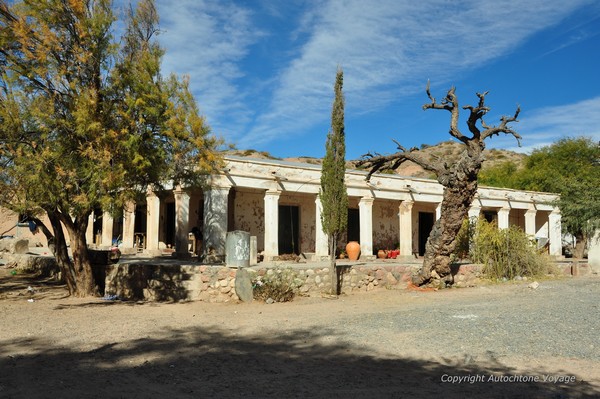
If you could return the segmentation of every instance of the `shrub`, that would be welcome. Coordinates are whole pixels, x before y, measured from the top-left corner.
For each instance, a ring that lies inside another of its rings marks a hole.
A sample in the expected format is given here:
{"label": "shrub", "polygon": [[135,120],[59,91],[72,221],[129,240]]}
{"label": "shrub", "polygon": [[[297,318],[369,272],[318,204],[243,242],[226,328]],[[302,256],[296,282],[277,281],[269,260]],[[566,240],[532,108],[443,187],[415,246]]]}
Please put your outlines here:
{"label": "shrub", "polygon": [[488,277],[494,279],[512,279],[518,276],[538,277],[546,275],[552,271],[552,266],[547,256],[538,249],[535,240],[533,240],[517,226],[512,226],[507,229],[498,229],[496,223],[489,223],[481,218],[477,224],[473,238],[470,253],[471,260],[484,265],[483,273]]}
{"label": "shrub", "polygon": [[253,298],[265,301],[270,299],[275,302],[283,302],[292,301],[302,283],[297,274],[294,270],[290,268],[284,269],[270,269],[265,276],[258,276],[253,279]]}
{"label": "shrub", "polygon": [[451,257],[451,261],[454,262],[458,260],[464,259],[469,257],[470,248],[473,237],[475,232],[476,224],[474,221],[470,221],[468,217],[464,219],[460,230],[456,237],[456,241],[457,243],[454,252]]}

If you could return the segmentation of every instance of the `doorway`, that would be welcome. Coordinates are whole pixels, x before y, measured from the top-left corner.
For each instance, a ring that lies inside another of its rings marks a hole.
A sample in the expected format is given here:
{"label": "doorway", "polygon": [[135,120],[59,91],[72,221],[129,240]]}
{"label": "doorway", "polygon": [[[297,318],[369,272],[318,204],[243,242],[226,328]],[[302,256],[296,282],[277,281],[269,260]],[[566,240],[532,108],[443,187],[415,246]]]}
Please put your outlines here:
{"label": "doorway", "polygon": [[299,206],[293,206],[279,205],[278,226],[278,238],[279,254],[300,254],[299,241]]}
{"label": "doorway", "polygon": [[175,218],[176,220],[175,203],[171,202],[166,204],[165,215],[165,244],[169,247],[174,248],[175,238]]}
{"label": "doorway", "polygon": [[360,220],[359,209],[352,209],[348,208],[347,232],[347,242],[354,241],[360,242]]}
{"label": "doorway", "polygon": [[434,213],[426,212],[419,212],[419,223],[418,227],[419,231],[419,256],[423,256],[425,254],[425,250],[426,244],[434,223]]}

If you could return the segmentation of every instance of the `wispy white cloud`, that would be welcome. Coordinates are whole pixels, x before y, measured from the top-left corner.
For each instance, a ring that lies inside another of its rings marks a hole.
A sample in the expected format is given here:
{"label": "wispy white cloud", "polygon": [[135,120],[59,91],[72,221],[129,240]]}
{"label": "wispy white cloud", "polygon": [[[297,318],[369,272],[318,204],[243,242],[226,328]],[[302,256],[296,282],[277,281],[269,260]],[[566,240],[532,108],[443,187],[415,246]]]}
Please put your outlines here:
{"label": "wispy white cloud", "polygon": [[209,122],[215,131],[234,138],[236,133],[242,130],[252,116],[246,104],[245,94],[236,82],[245,76],[240,64],[248,52],[248,47],[261,38],[264,33],[251,24],[251,11],[231,2],[204,0],[179,0],[175,2],[158,0],[157,4],[161,18],[161,27],[163,31],[159,39],[167,49],[163,64],[163,70],[191,76],[191,87],[203,113],[208,116]]}
{"label": "wispy white cloud", "polygon": [[494,147],[500,147],[515,151],[529,153],[534,149],[550,145],[559,139],[565,137],[587,136],[600,143],[600,96],[572,104],[541,108],[530,112],[530,116],[522,119],[518,124],[518,130],[523,138],[523,147],[514,146],[514,142],[505,137],[499,139],[494,143]]}
{"label": "wispy white cloud", "polygon": [[[192,88],[202,109],[212,126],[238,142],[240,147],[255,146],[283,136],[302,134],[320,124],[325,125],[329,118],[336,66],[344,67],[346,108],[354,114],[367,113],[381,108],[419,90],[428,78],[434,86],[446,86],[450,78],[509,54],[529,37],[559,21],[587,0],[558,1],[532,0],[525,2],[499,0],[456,2],[438,1],[362,0],[328,0],[314,6],[300,7],[294,2],[294,9],[304,13],[288,20],[287,32],[270,32],[271,26],[258,25],[257,8],[251,10],[238,3],[213,0],[185,0],[174,3],[158,0],[163,26],[166,30],[161,39],[168,49],[164,69],[192,75]],[[252,47],[264,40],[273,40],[275,34],[285,35],[290,47],[270,56],[277,61],[276,68],[259,81],[252,79],[252,87],[244,86],[250,80],[244,79],[244,63]],[[270,5],[270,10],[262,10],[273,17],[280,13]],[[259,89],[260,101],[252,97]],[[254,107],[258,102],[265,107]]]}
{"label": "wispy white cloud", "polygon": [[291,60],[287,68],[282,72],[268,112],[259,116],[256,125],[251,128],[243,142],[269,141],[285,132],[292,134],[303,131],[311,126],[328,118],[336,65],[342,65],[345,73],[345,91],[348,109],[355,114],[382,107],[422,88],[428,77],[436,84],[446,84],[448,79],[469,68],[479,66],[504,55],[536,31],[554,23],[576,3],[569,5],[544,1],[515,2],[505,1],[457,3],[453,4],[445,1],[430,2],[400,2],[395,0],[364,3],[365,1],[331,1],[319,7],[319,13],[308,20],[313,22],[311,36],[296,59]]}

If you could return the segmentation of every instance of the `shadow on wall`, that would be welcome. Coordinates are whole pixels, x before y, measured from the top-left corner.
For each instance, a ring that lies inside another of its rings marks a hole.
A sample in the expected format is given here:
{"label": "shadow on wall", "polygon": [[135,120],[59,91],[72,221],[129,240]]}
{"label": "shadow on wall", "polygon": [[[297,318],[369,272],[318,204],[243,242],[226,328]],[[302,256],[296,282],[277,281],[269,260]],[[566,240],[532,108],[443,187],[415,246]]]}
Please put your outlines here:
{"label": "shadow on wall", "polygon": [[[179,398],[284,397],[362,398],[437,397],[454,398],[475,397],[498,398],[586,398],[599,397],[600,390],[580,380],[568,385],[547,383],[500,383],[482,382],[455,384],[442,381],[445,375],[461,376],[476,375],[514,375],[516,371],[493,360],[475,365],[448,364],[404,358],[379,358],[368,353],[365,349],[347,345],[332,331],[295,330],[268,336],[242,336],[226,329],[197,327],[186,329],[172,329],[145,339],[113,341],[90,351],[77,351],[55,346],[42,338],[24,338],[20,340],[0,341],[0,396],[38,398],[52,392],[55,397],[175,397]],[[541,369],[529,372],[519,370],[519,375],[542,375]]]}
{"label": "shadow on wall", "polygon": [[187,290],[181,282],[186,276],[182,271],[182,267],[178,265],[171,265],[168,267],[163,267],[159,265],[143,264],[117,264],[113,265],[105,266],[107,277],[105,281],[109,284],[99,292],[102,295],[115,295],[120,298],[124,298],[132,300],[177,301],[189,299]]}
{"label": "shadow on wall", "polygon": [[[208,190],[204,192],[204,223],[203,228],[204,254],[208,256],[224,256],[225,248],[225,235],[227,231],[228,194],[223,190],[215,189],[213,190]],[[211,263],[217,260],[210,258]]]}

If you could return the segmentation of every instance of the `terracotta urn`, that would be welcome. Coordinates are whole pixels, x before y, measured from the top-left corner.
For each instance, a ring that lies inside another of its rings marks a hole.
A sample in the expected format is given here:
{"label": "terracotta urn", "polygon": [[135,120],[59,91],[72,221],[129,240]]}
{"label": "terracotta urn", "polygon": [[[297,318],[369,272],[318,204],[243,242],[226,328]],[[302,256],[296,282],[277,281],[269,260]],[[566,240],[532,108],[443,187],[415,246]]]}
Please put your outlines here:
{"label": "terracotta urn", "polygon": [[377,257],[380,259],[385,259],[387,256],[387,251],[386,251],[382,249],[380,249],[377,254]]}
{"label": "terracotta urn", "polygon": [[346,247],[346,251],[349,260],[358,260],[360,253],[360,244],[356,241],[351,241],[347,243]]}

